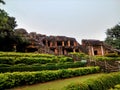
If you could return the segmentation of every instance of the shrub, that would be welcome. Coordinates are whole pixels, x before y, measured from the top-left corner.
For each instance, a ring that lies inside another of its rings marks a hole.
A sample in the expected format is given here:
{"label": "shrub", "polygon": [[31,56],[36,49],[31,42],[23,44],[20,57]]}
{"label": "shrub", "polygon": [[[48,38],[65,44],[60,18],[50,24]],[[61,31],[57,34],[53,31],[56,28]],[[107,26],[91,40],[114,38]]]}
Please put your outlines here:
{"label": "shrub", "polygon": [[73,83],[65,87],[64,90],[107,90],[115,85],[120,83],[120,72],[116,73],[113,73],[101,75],[97,78],[87,79],[86,81],[75,83]]}
{"label": "shrub", "polygon": [[101,61],[106,61],[104,60],[109,61],[115,61],[120,60],[120,57],[110,57],[100,56],[96,56],[92,58],[94,58],[94,60]]}
{"label": "shrub", "polygon": [[14,58],[12,57],[0,57],[0,64],[8,64],[13,65],[14,63]]}
{"label": "shrub", "polygon": [[87,60],[88,59],[88,55],[84,53],[72,52],[70,53],[69,54],[76,57],[77,57],[81,60]]}
{"label": "shrub", "polygon": [[21,71],[21,72],[26,71],[35,71],[50,70],[54,70],[63,69],[72,68],[83,67],[86,65],[84,63],[80,62],[74,62],[76,63],[72,62],[68,62],[64,63],[57,63],[59,64],[53,63],[48,63],[43,65],[38,63],[30,65],[27,65],[23,63],[18,64],[14,65],[0,64],[0,72],[8,72]]}
{"label": "shrub", "polygon": [[[21,72],[5,73],[1,73],[0,76],[0,90],[5,90],[3,89],[11,88],[17,86],[32,84],[37,83],[45,82],[53,80],[61,79],[66,78],[77,76],[78,76],[91,73],[89,69],[96,69],[98,70],[97,72],[101,71],[99,70],[97,69],[100,67],[86,67],[84,68],[68,69],[68,70],[66,69],[53,71],[49,71],[33,72]],[[76,75],[74,75],[74,73],[79,73]],[[82,70],[83,72],[80,71]],[[85,69],[85,73],[84,71]]]}
{"label": "shrub", "polygon": [[62,56],[58,56],[59,59],[57,60],[61,63],[68,62],[73,62],[73,59],[70,57]]}
{"label": "shrub", "polygon": [[108,57],[118,57],[120,56],[116,53],[109,53],[104,56]]}
{"label": "shrub", "polygon": [[34,63],[44,64],[49,63],[60,63],[69,62],[73,62],[73,59],[70,57],[62,56],[58,56],[47,54],[39,54],[25,53],[14,53],[10,52],[12,53],[8,52],[4,53],[6,52],[0,52],[0,64],[10,64],[11,65],[18,64],[22,63],[30,65]]}

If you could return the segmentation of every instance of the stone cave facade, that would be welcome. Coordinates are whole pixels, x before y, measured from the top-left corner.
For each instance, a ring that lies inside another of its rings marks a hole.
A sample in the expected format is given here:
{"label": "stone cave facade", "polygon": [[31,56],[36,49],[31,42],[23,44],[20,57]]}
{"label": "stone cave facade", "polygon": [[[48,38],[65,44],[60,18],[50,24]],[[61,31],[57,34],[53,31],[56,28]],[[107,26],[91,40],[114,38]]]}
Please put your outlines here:
{"label": "stone cave facade", "polygon": [[27,32],[23,29],[19,29],[15,31],[19,32],[18,33],[22,35],[22,37],[24,37],[28,39],[30,43],[27,47],[26,46],[25,52],[32,52],[45,53],[59,55],[66,55],[70,53],[71,52],[82,52],[87,54],[91,56],[97,55],[101,55],[102,56],[109,53],[120,52],[119,50],[114,49],[110,46],[106,45],[103,41],[91,39],[83,39],[80,45],[75,38],[63,36],[47,36],[42,34],[38,34],[35,32],[31,32],[29,33]]}

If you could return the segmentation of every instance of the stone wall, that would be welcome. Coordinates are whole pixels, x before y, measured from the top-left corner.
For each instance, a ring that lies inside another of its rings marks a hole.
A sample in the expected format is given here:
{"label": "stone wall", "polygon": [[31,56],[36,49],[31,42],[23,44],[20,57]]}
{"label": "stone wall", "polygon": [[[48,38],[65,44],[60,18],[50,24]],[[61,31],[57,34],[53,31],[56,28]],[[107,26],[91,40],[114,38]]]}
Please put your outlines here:
{"label": "stone wall", "polygon": [[100,66],[101,70],[104,72],[114,72],[119,71],[120,67],[119,69],[120,64],[116,61],[114,60],[112,61],[90,61],[89,64],[91,66]]}

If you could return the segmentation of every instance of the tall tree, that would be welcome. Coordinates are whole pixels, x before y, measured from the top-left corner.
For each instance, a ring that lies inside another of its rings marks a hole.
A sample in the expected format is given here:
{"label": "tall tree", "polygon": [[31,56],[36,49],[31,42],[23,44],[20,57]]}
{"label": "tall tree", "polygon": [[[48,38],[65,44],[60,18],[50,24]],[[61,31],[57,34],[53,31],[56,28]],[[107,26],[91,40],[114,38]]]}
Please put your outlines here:
{"label": "tall tree", "polygon": [[[12,50],[19,51],[25,51],[26,46],[29,44],[28,40],[25,36],[21,36],[24,34],[22,33],[27,34],[26,30],[22,29],[21,30],[19,29],[20,30],[15,30],[15,28],[17,25],[14,17],[9,16],[5,10],[0,9],[0,51],[14,51]],[[6,3],[2,0],[0,0],[0,5],[1,3],[4,4]]]}
{"label": "tall tree", "polygon": [[[8,12],[3,11],[5,10],[0,9],[0,48],[1,46],[0,50],[5,51],[11,51],[13,48],[14,43],[16,43],[16,38],[14,34],[14,29],[17,25],[14,17],[10,17],[7,13]],[[6,4],[5,3],[3,0],[0,0],[0,3]]]}
{"label": "tall tree", "polygon": [[112,28],[107,30],[106,34],[107,36],[105,42],[110,45],[117,49],[120,49],[120,24],[118,24]]}
{"label": "tall tree", "polygon": [[6,3],[2,0],[0,0],[0,3],[4,4]]}

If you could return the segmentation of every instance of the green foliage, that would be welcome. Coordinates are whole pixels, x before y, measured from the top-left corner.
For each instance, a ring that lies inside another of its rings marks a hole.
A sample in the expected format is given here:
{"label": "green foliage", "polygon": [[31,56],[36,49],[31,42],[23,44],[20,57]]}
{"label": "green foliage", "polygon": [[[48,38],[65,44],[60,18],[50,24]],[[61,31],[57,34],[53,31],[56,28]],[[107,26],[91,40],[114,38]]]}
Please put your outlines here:
{"label": "green foliage", "polygon": [[[7,12],[4,10],[0,9],[0,48],[1,46],[0,51],[14,51],[14,49],[13,45],[16,45],[17,43],[17,49],[16,47],[17,51],[25,51],[25,48],[29,43],[27,39],[19,36],[17,33],[16,35],[14,30],[17,25],[16,22],[15,17],[13,17],[9,16]],[[6,3],[2,0],[0,0],[0,5],[1,3],[4,4]]]}
{"label": "green foliage", "polygon": [[0,57],[43,57],[50,58],[55,57],[55,55],[47,54],[42,54],[36,53],[38,54],[34,53],[20,53],[16,52],[18,53],[14,52],[0,52]]}
{"label": "green foliage", "polygon": [[99,77],[92,79],[87,79],[86,81],[75,83],[73,83],[65,87],[64,90],[107,90],[115,85],[120,83],[120,72],[116,73],[113,73],[101,75]]}
{"label": "green foliage", "polygon": [[6,3],[2,0],[0,0],[0,3],[4,4]]}
{"label": "green foliage", "polygon": [[88,55],[84,53],[70,52],[72,53],[68,53],[73,57],[78,57],[75,59],[80,60],[87,60],[88,59]]}
{"label": "green foliage", "polygon": [[30,65],[22,64],[24,63],[14,65],[2,64],[0,64],[0,72],[10,72],[21,71],[19,72],[28,71],[35,71],[50,70],[55,70],[62,69],[73,68],[84,67],[85,65],[85,63],[79,62],[75,63],[77,62],[73,63],[75,62],[68,62],[70,63],[67,62],[65,63],[61,63],[55,64],[57,63],[51,63],[43,64],[43,65],[38,63]]}
{"label": "green foliage", "polygon": [[[4,12],[6,11],[0,9],[0,32],[4,34],[5,35],[3,36],[8,35],[12,32],[13,32],[13,30],[17,25],[14,17],[10,17],[7,13],[8,12]],[[6,35],[5,33],[6,31]]]}
{"label": "green foliage", "polygon": [[58,56],[47,54],[42,54],[26,53],[21,53],[5,52],[0,52],[0,72],[7,72],[22,71],[34,71],[49,70],[54,70],[63,69],[70,68],[83,67],[87,64],[86,63],[79,61],[73,62],[73,59],[70,57],[62,56]]}
{"label": "green foliage", "polygon": [[[100,68],[98,67],[86,67],[84,68],[68,69],[68,70],[66,69],[53,71],[49,71],[33,72],[21,72],[5,73],[1,73],[0,76],[0,88],[1,90],[14,87],[16,86],[27,85],[32,84],[45,82],[53,80],[61,79],[71,77],[77,76],[84,75],[91,73],[91,70],[95,69],[96,71],[96,69],[99,70],[93,73],[96,73],[100,71]],[[77,75],[73,73],[78,73]]]}
{"label": "green foliage", "polygon": [[118,23],[117,25],[110,29],[108,29],[106,33],[107,37],[105,41],[107,44],[111,45],[115,48],[120,49],[120,25]]}
{"label": "green foliage", "polygon": [[110,56],[94,56],[93,59],[99,61],[106,61],[104,60],[109,61],[119,61],[120,59],[120,57],[114,56],[115,57],[110,57],[113,55],[108,55]]}
{"label": "green foliage", "polygon": [[0,9],[0,48],[1,46],[0,50],[3,51],[12,51],[13,49],[13,44],[17,43],[17,40],[15,34],[14,36],[14,31],[13,31],[16,26],[17,26],[16,23],[15,18],[14,17],[10,17],[7,13],[8,12],[4,12],[6,11]]}
{"label": "green foliage", "polygon": [[120,84],[118,84],[113,87],[114,88],[108,89],[111,90],[120,90]]}
{"label": "green foliage", "polygon": [[41,64],[52,63],[62,63],[69,62],[73,62],[73,59],[70,57],[62,56],[58,56],[46,54],[40,54],[26,53],[19,53],[5,52],[0,52],[0,64],[18,64],[23,63],[29,65],[37,63]]}
{"label": "green foliage", "polygon": [[59,59],[61,63],[68,62],[73,62],[73,59],[70,57],[62,56],[58,56],[58,60]]}
{"label": "green foliage", "polygon": [[109,53],[104,56],[108,57],[118,57],[120,56],[116,53]]}

